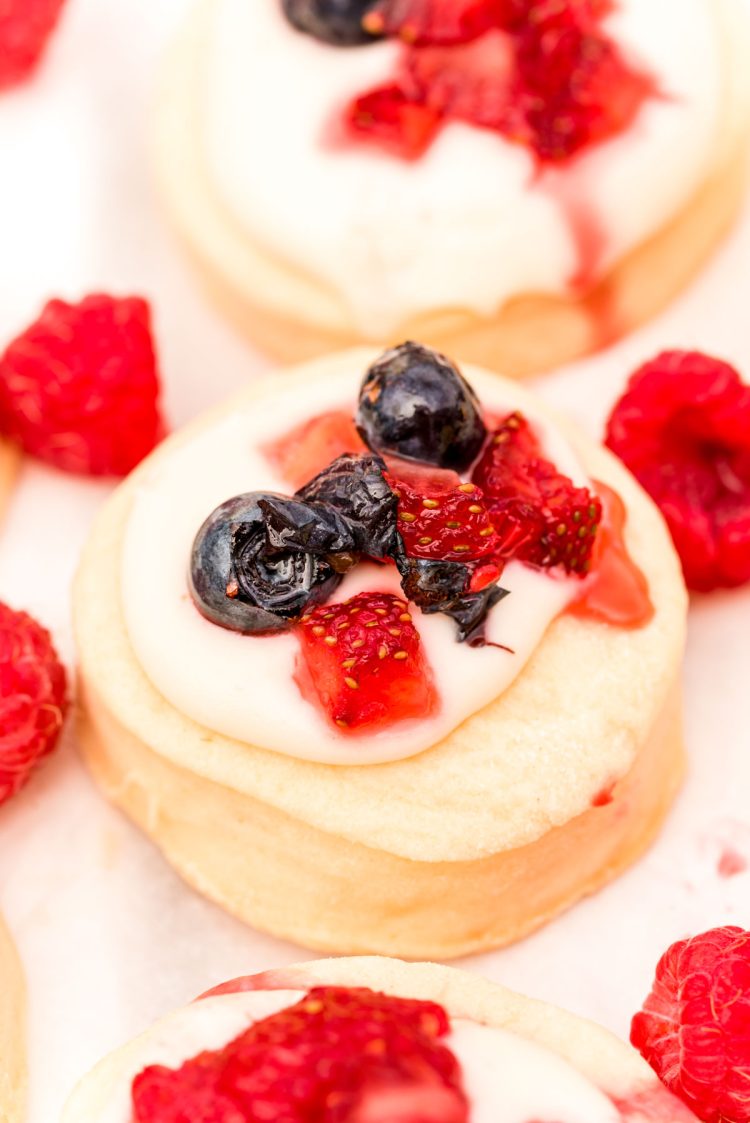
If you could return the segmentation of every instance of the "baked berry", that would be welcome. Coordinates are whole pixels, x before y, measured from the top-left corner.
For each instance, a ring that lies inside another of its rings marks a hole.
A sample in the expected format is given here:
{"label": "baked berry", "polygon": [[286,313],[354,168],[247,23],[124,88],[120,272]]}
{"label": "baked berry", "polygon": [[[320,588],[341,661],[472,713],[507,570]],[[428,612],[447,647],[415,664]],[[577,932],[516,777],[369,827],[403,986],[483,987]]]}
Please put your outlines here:
{"label": "baked berry", "polygon": [[728,364],[697,352],[665,352],[636,371],[609,418],[605,442],[624,462],[660,508],[670,530],[689,588],[700,591],[742,585],[750,580],[750,386],[743,383],[737,370]]}
{"label": "baked berry", "polygon": [[457,641],[480,647],[485,641],[485,627],[489,612],[509,594],[497,584],[502,572],[499,566],[485,567],[491,570],[487,580],[474,581],[476,571],[471,567],[458,562],[425,560],[401,555],[397,560],[403,590],[408,599],[415,604],[427,615],[438,613],[449,616],[457,624]]}
{"label": "baked berry", "polygon": [[321,505],[336,512],[344,519],[353,539],[353,549],[374,559],[382,559],[393,555],[396,545],[398,499],[384,477],[385,463],[379,456],[346,454],[339,457],[297,493],[299,498],[316,506]]}
{"label": "baked berry", "polygon": [[264,451],[270,462],[279,472],[283,480],[295,489],[300,488],[328,466],[331,462],[344,453],[358,454],[367,450],[358,433],[351,413],[342,410],[326,412],[304,423],[266,447]]}
{"label": "baked berry", "polygon": [[0,7],[0,89],[10,88],[24,81],[34,72],[42,57],[60,16],[65,0],[4,0]]}
{"label": "baked berry", "polygon": [[55,650],[48,632],[26,613],[14,611],[0,602],[0,805],[24,786],[41,760],[53,751],[60,735],[67,707],[66,674]]}
{"label": "baked berry", "polygon": [[601,500],[586,488],[577,487],[542,456],[540,446],[526,418],[517,412],[508,416],[493,433],[485,451],[475,467],[472,478],[482,488],[499,540],[498,554],[505,559],[514,558],[542,568],[563,568],[567,573],[582,577],[588,574],[602,514]]}
{"label": "baked berry", "polygon": [[723,927],[673,944],[659,960],[653,987],[641,1011],[632,1019],[631,1040],[670,1091],[680,1097],[703,1123],[750,1123],[750,1099],[748,1095],[748,1073],[750,1060],[750,933],[738,927]]}
{"label": "baked berry", "polygon": [[363,438],[374,451],[461,471],[469,466],[481,450],[486,434],[476,395],[452,363],[436,351],[411,341],[387,352],[369,369],[360,392],[357,419]]}
{"label": "baked berry", "polygon": [[408,461],[393,465],[386,478],[398,501],[398,528],[407,556],[438,560],[469,561],[491,556],[497,551],[498,537],[490,520],[481,489],[474,483],[462,481],[456,473],[442,471],[436,472],[409,466]]}
{"label": "baked berry", "polygon": [[437,135],[442,125],[441,115],[429,106],[417,102],[398,83],[390,83],[355,98],[347,109],[347,126],[353,140],[376,141],[383,148],[402,158],[413,160],[422,155],[429,147]]}
{"label": "baked berry", "polygon": [[265,1120],[281,1123],[343,1123],[347,1121],[389,1120],[393,1123],[467,1123],[469,1110],[457,1059],[444,1042],[450,1027],[445,1009],[432,1002],[387,996],[365,988],[316,987],[295,1004],[253,1024],[221,1050],[204,1051],[175,1070],[158,1064],[143,1070],[132,1083],[132,1114],[134,1123],[236,1123]]}
{"label": "baked berry", "polygon": [[387,593],[366,592],[340,604],[326,604],[304,614],[299,630],[302,652],[297,678],[303,693],[319,704],[331,722],[344,731],[378,731],[401,721],[428,717],[437,702],[432,675],[406,601]]}
{"label": "baked berry", "polygon": [[89,296],[76,305],[54,300],[47,304],[38,320],[8,346],[0,362],[0,431],[19,442],[25,451],[67,471],[95,475],[125,475],[141,461],[165,434],[159,407],[159,384],[149,306],[140,298],[117,299],[104,294]]}
{"label": "baked berry", "polygon": [[414,45],[454,44],[467,42],[494,28],[504,27],[509,17],[510,0],[379,0],[364,18],[364,26],[374,34],[397,36]]}
{"label": "baked berry", "polygon": [[215,624],[247,634],[265,634],[287,629],[310,605],[325,601],[342,579],[328,556],[335,546],[350,546],[345,528],[326,520],[303,504],[267,493],[248,493],[229,500],[215,510],[199,530],[192,549],[189,577],[191,595],[199,611]]}
{"label": "baked berry", "polygon": [[364,29],[363,20],[367,13],[372,7],[374,0],[282,0],[283,11],[291,24],[298,30],[311,35],[324,42],[337,46],[355,46],[365,44],[372,41],[374,37],[371,31]]}

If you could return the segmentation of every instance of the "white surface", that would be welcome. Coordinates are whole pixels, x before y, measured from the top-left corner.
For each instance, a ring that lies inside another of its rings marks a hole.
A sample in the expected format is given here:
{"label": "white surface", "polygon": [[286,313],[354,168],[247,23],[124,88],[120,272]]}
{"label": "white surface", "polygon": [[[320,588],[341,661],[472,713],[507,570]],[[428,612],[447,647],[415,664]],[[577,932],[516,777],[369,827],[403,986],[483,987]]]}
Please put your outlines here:
{"label": "white surface", "polygon": [[[263,367],[205,305],[157,214],[146,163],[148,87],[159,48],[185,8],[186,0],[72,0],[68,17],[43,75],[25,92],[0,98],[0,148],[5,156],[0,184],[0,338],[7,338],[24,325],[48,293],[75,294],[97,286],[140,290],[154,299],[170,416],[179,424]],[[157,1017],[222,979],[310,957],[297,947],[255,934],[186,890],[146,840],[98,796],[77,761],[70,729],[61,752],[23,795],[0,811],[0,903],[16,935],[30,981],[32,1092],[30,1123],[55,1123],[68,1089],[104,1052],[143,1029]],[[727,920],[750,926],[750,873],[722,880],[716,866],[726,844],[750,856],[750,692],[750,589],[694,600],[685,680],[690,777],[661,841],[631,873],[514,949],[472,958],[471,968],[535,996],[553,1000],[625,1034],[630,1016],[645,993],[657,957],[671,939]],[[536,383],[551,402],[568,407],[593,435],[631,367],[664,346],[700,346],[734,360],[750,376],[747,293],[750,282],[750,216],[700,280],[666,316],[607,354]],[[0,598],[34,611],[52,627],[62,652],[70,664],[69,583],[87,526],[106,489],[28,464],[0,538]]]}
{"label": "white surface", "polygon": [[[610,28],[625,52],[653,78],[666,97],[647,100],[630,128],[566,167],[537,176],[531,153],[495,134],[458,123],[446,128],[418,163],[395,160],[372,143],[322,151],[320,143],[353,99],[392,79],[400,49],[393,41],[354,51],[332,50],[307,36],[292,33],[277,6],[262,0],[218,0],[201,76],[205,90],[205,115],[194,122],[216,197],[251,240],[298,269],[327,283],[363,333],[375,338],[393,332],[401,322],[437,308],[467,308],[490,315],[510,297],[531,292],[566,292],[569,279],[581,270],[571,218],[595,226],[604,236],[600,267],[606,267],[658,230],[691,196],[716,158],[729,44],[722,38],[719,0],[623,0]],[[674,26],[680,25],[679,49],[675,44]],[[259,46],[248,66],[253,43]]]}
{"label": "white surface", "polygon": [[[443,1042],[459,1061],[463,1084],[471,1110],[471,1123],[520,1123],[551,1118],[561,1123],[619,1123],[621,1118],[610,1098],[559,1055],[520,1036],[458,1017]],[[163,1065],[175,1069],[206,1049],[220,1049],[255,1022],[278,1012],[304,998],[304,991],[252,991],[204,999],[171,1013],[150,1032],[140,1038],[136,1046],[119,1063],[115,1074],[109,1069],[94,1073],[77,1091],[65,1115],[64,1123],[121,1123],[131,1121],[133,1080],[149,1065]]]}

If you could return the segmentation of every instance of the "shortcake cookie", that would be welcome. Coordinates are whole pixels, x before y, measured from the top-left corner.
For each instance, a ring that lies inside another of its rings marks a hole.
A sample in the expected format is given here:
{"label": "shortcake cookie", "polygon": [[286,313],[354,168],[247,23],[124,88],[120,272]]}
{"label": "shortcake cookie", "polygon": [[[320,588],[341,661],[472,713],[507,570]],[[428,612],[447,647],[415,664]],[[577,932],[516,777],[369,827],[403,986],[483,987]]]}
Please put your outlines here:
{"label": "shortcake cookie", "polygon": [[159,104],[155,146],[158,177],[168,210],[217,300],[255,342],[285,360],[297,360],[363,341],[392,341],[412,337],[515,376],[537,371],[599,348],[659,311],[692,277],[736,216],[743,193],[748,112],[746,14],[742,0],[567,0],[563,3],[414,0],[199,0],[170,59]]}
{"label": "shortcake cookie", "polygon": [[205,1119],[319,1121],[323,1123],[388,1120],[404,1123],[516,1123],[552,1119],[564,1123],[646,1123],[650,1120],[695,1123],[693,1114],[663,1087],[635,1051],[598,1025],[456,969],[374,957],[308,963],[234,981],[161,1020],[151,1029],[101,1062],[78,1086],[63,1113],[63,1123],[163,1123],[167,1120]]}
{"label": "shortcake cookie", "polygon": [[0,916],[0,1039],[0,1123],[21,1123],[26,1095],[25,1024],[25,1006],[24,987],[21,966],[9,934]]}
{"label": "shortcake cookie", "polygon": [[322,359],[256,385],[165,443],[114,495],[102,511],[84,554],[75,591],[83,752],[103,790],[144,828],[191,884],[248,922],[306,945],[345,952],[392,952],[413,958],[455,956],[515,940],[622,871],[654,837],[683,774],[679,678],[685,634],[686,596],[677,559],[658,510],[617,460],[561,423],[514,383],[477,368],[463,368],[422,345],[407,343],[382,356],[361,349]]}

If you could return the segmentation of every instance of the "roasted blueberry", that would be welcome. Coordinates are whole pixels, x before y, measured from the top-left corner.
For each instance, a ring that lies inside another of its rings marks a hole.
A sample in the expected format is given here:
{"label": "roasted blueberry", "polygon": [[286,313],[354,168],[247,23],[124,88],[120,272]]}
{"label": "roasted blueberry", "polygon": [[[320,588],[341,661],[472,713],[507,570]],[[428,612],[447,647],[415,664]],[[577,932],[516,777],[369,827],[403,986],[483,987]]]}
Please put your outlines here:
{"label": "roasted blueberry", "polygon": [[452,363],[436,351],[411,341],[387,352],[369,369],[360,392],[357,421],[364,440],[375,452],[393,455],[460,471],[467,469],[480,452],[487,435],[476,395]]}
{"label": "roasted blueberry", "polygon": [[343,454],[297,493],[297,497],[315,506],[322,505],[344,519],[353,537],[355,550],[372,558],[384,558],[393,554],[396,548],[398,500],[384,479],[385,463],[379,456]]}
{"label": "roasted blueberry", "polygon": [[472,574],[471,568],[461,563],[449,561],[437,561],[408,557],[402,553],[396,559],[406,597],[420,608],[427,615],[439,613],[449,616],[456,623],[458,641],[467,643],[471,646],[482,646],[485,641],[485,628],[487,616],[491,609],[509,594],[495,583],[476,593],[469,592]]}
{"label": "roasted blueberry", "polygon": [[449,616],[456,623],[458,640],[471,646],[484,646],[486,642],[485,634],[487,617],[491,609],[509,595],[509,591],[496,585],[491,585],[480,591],[468,594],[440,611]]}
{"label": "roasted blueberry", "polygon": [[355,46],[369,43],[374,39],[363,27],[364,16],[373,7],[376,0],[282,0],[283,10],[290,23],[299,30],[327,43],[337,46]]}
{"label": "roasted blueberry", "polygon": [[[284,531],[267,526],[290,500],[270,493],[248,493],[229,500],[216,509],[201,527],[193,545],[189,577],[191,594],[200,612],[215,624],[248,634],[261,634],[284,630],[311,604],[320,603],[329,597],[342,579],[326,553],[312,553],[289,541],[285,547],[274,546],[271,536]],[[315,544],[327,548],[339,532],[326,523],[321,527],[303,504],[297,504],[307,525],[298,531],[309,543],[316,534]]]}

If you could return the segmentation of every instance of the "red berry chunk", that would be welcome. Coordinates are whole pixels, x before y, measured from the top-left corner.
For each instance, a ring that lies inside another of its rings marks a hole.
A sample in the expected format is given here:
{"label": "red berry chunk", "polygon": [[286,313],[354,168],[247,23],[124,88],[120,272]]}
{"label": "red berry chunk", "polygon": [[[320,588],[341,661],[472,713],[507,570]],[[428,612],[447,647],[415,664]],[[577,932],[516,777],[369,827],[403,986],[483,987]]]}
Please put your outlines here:
{"label": "red berry chunk", "polygon": [[139,463],[163,436],[164,428],[158,407],[159,387],[148,304],[139,298],[117,299],[104,295],[93,295],[74,305],[56,299],[47,304],[38,320],[10,345],[0,361],[0,430],[19,442],[26,451],[66,471],[96,475],[124,475]]}
{"label": "red berry chunk", "polygon": [[547,568],[561,566],[569,573],[584,577],[589,570],[602,512],[601,501],[587,489],[577,487],[542,456],[538,442],[527,420],[519,413],[510,414],[494,433],[475,469],[473,478],[484,490],[488,507],[500,540],[500,555]]}
{"label": "red berry chunk", "polygon": [[748,1094],[748,1071],[750,1067],[750,933],[734,926],[716,929],[672,945],[659,962],[652,991],[632,1023],[631,1040],[664,1083],[706,1123],[750,1123],[750,1098]]}
{"label": "red berry chunk", "polygon": [[252,1123],[265,1119],[283,1123],[423,1123],[467,1123],[468,1108],[457,1059],[441,1041],[450,1028],[444,1008],[431,1002],[394,998],[365,989],[314,988],[300,1002],[251,1026],[223,1049],[200,1054],[175,1071],[159,1065],[144,1069],[132,1084],[134,1123]]}
{"label": "red berry chunk", "polygon": [[425,152],[435,138],[441,126],[441,116],[437,111],[412,99],[399,84],[393,83],[378,88],[354,100],[348,111],[348,124],[352,135],[376,141],[382,147],[406,159],[416,159]]}
{"label": "red berry chunk", "polygon": [[39,62],[63,8],[64,0],[4,0],[0,5],[0,89],[11,87],[24,81],[34,70]]}
{"label": "red berry chunk", "polygon": [[445,471],[410,470],[401,462],[385,477],[398,499],[398,529],[408,556],[437,560],[469,561],[492,556],[498,548],[498,539],[488,513],[481,488],[471,482],[463,483],[456,473]]}
{"label": "red berry chunk", "polygon": [[622,459],[659,506],[667,522],[682,563],[686,580],[691,589],[707,591],[717,587],[733,587],[750,581],[750,386],[743,384],[737,371],[726,363],[698,353],[667,352],[642,367],[632,376],[626,391],[613,410],[607,426],[607,444]]}
{"label": "red berry chunk", "polygon": [[267,446],[265,452],[269,460],[280,472],[283,477],[295,490],[311,480],[342,454],[365,452],[365,447],[357,431],[351,412],[341,410],[326,412],[302,424],[280,439]]}
{"label": "red berry chunk", "polygon": [[37,764],[54,749],[61,730],[67,706],[65,671],[59,660],[47,631],[28,615],[0,604],[0,804],[11,797],[26,783]]}
{"label": "red berry chunk", "polygon": [[448,44],[468,42],[491,29],[503,25],[507,18],[510,5],[509,0],[381,0],[366,16],[363,22],[367,30],[374,34],[395,35],[414,45],[432,44]]}
{"label": "red berry chunk", "polygon": [[430,669],[406,602],[391,594],[366,592],[344,603],[319,606],[302,618],[299,631],[302,647],[302,659],[298,669],[298,680],[303,691],[319,703],[331,721],[342,729],[352,731],[376,731],[403,720],[428,716],[435,706],[436,696]]}

